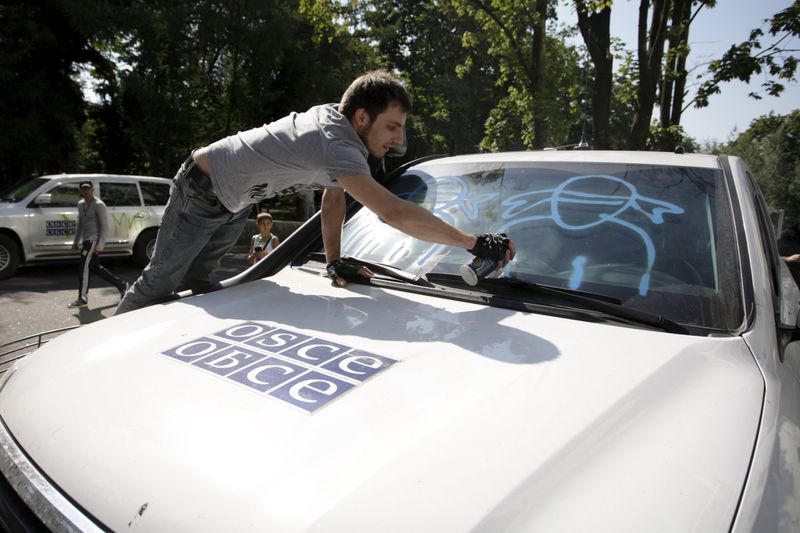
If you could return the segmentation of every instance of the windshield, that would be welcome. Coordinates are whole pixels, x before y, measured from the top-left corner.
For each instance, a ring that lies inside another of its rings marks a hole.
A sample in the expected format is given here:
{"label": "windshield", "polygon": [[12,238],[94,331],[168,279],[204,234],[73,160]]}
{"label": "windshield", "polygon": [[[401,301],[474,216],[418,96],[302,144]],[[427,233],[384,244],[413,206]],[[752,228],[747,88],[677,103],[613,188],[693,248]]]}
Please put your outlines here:
{"label": "windshield", "polygon": [[[739,272],[727,191],[720,169],[597,163],[448,163],[433,161],[413,167],[390,185],[391,191],[470,233],[505,232],[516,244],[517,256],[501,273],[492,275],[602,294],[619,299],[627,307],[661,315],[680,323],[722,330],[735,330],[743,321]],[[363,208],[345,225],[342,248],[344,254],[386,264],[423,276],[431,272],[458,274],[458,267],[472,258],[465,250],[419,241],[384,224],[371,212]]]}
{"label": "windshield", "polygon": [[0,193],[0,201],[13,203],[17,203],[23,200],[32,192],[48,181],[46,178],[35,178],[35,179],[24,182]]}

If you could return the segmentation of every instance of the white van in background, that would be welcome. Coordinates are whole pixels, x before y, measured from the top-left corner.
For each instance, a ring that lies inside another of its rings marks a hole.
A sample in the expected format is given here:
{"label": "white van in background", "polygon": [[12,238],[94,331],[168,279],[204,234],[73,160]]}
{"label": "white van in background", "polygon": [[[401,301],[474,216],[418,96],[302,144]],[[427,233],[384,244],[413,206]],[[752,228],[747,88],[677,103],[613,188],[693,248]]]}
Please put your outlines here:
{"label": "white van in background", "polygon": [[108,207],[108,233],[104,256],[131,256],[141,266],[146,265],[152,253],[158,228],[169,196],[171,180],[166,178],[107,174],[58,174],[34,178],[0,196],[0,280],[13,276],[19,266],[25,264],[78,258],[78,252],[71,250],[77,223],[77,204],[80,199],[78,182],[89,180],[94,184],[95,193]]}

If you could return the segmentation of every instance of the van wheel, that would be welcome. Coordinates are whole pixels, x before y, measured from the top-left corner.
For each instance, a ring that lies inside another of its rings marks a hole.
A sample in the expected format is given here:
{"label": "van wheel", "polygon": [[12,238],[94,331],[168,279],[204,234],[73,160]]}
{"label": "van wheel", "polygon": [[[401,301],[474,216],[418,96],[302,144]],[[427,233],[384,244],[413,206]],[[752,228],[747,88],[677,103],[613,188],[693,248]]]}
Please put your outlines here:
{"label": "van wheel", "polygon": [[14,275],[19,265],[21,255],[19,247],[15,241],[10,237],[6,235],[0,234],[0,279],[7,279]]}
{"label": "van wheel", "polygon": [[133,260],[141,267],[145,267],[149,262],[154,250],[156,241],[157,229],[149,229],[142,232],[137,239],[133,249]]}

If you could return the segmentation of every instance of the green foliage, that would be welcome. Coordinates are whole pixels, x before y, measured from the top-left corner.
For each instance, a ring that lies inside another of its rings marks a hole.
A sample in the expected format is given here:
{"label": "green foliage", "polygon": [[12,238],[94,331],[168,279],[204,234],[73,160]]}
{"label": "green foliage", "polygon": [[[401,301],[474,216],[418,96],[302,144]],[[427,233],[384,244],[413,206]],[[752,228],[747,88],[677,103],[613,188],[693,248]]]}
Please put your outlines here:
{"label": "green foliage", "polygon": [[447,2],[381,0],[370,3],[371,7],[365,11],[364,24],[368,29],[365,36],[370,42],[374,42],[380,55],[391,68],[403,74],[412,98],[412,111],[407,130],[409,145],[408,158],[435,153],[463,153],[476,151],[483,136],[483,124],[490,111],[502,94],[495,82],[499,67],[496,60],[488,54],[486,43],[477,38],[481,28],[471,18],[462,16]]}
{"label": "green foliage", "polygon": [[[775,40],[766,47],[761,43],[765,33],[760,29],[754,29],[746,41],[732,46],[723,54],[722,58],[711,62],[709,69],[712,75],[710,79],[702,83],[697,92],[694,103],[697,108],[706,107],[711,95],[720,93],[720,85],[725,82],[736,80],[748,83],[754,75],[763,73],[765,78],[761,85],[762,89],[771,96],[778,96],[785,90],[782,81],[794,81],[798,63],[797,57],[786,53],[794,51],[785,49],[783,43],[787,37],[800,37],[800,0],[794,0],[791,5],[764,22],[769,22],[769,33]],[[761,98],[760,93],[753,91],[748,95],[756,100]]]}
{"label": "green foliage", "polygon": [[785,225],[789,226],[800,222],[800,110],[796,110],[791,113],[783,116],[771,114],[753,120],[747,130],[728,144],[718,147],[720,152],[739,156],[746,161],[757,179],[770,205],[785,212]]}
{"label": "green foliage", "polygon": [[[577,143],[584,125],[593,133],[592,119],[608,121],[606,144],[613,149],[627,147],[642,88],[639,59],[618,41],[609,42],[616,70],[612,84],[605,75],[602,82],[585,46],[572,47],[577,20],[560,27],[555,22],[553,0],[39,0],[0,5],[0,180],[11,181],[34,172],[102,171],[170,176],[190,150],[316,104],[336,101],[353,77],[371,68],[389,68],[404,80],[414,102],[408,126],[409,158],[432,153],[462,153],[483,150],[528,149]],[[774,83],[766,89],[777,95],[784,80],[793,78],[797,59],[790,55],[779,56],[777,45],[760,51],[763,34],[756,30],[750,39],[716,62],[718,80],[767,73]],[[693,147],[680,128],[679,122],[649,129],[648,148]],[[798,0],[770,20],[771,35],[798,35]],[[687,44],[676,38],[670,45],[665,81],[678,83]],[[594,15],[610,8],[612,0],[581,2]],[[84,96],[80,81],[89,75],[96,94],[90,100]],[[603,86],[611,85],[610,98],[594,98]],[[693,0],[694,7],[714,5],[712,0]],[[603,31],[600,17],[591,31]],[[609,106],[609,114],[596,113]]]}
{"label": "green foliage", "polygon": [[[338,3],[237,0],[176,1],[168,0],[135,0],[127,7],[125,21],[111,46],[120,67],[118,88],[92,114],[92,120],[104,122],[93,130],[106,136],[99,152],[115,153],[121,140],[126,142],[128,150],[119,159],[105,160],[119,171],[171,176],[177,166],[190,150],[241,130],[249,129],[319,103],[337,101],[351,79],[374,64],[369,49],[327,18]],[[120,125],[124,127],[124,138],[115,132]]]}
{"label": "green foliage", "polygon": [[[452,7],[464,18],[474,21],[477,28],[463,39],[464,48],[474,51],[485,51],[496,66],[495,79],[501,94],[485,122],[485,134],[479,146],[487,150],[530,149],[539,146],[564,144],[578,141],[575,132],[581,122],[581,110],[575,107],[578,81],[581,76],[580,57],[575,49],[566,45],[562,36],[553,35],[552,27],[544,37],[544,60],[538,71],[535,58],[537,50],[536,27],[541,21],[541,14],[535,10],[535,2],[516,0],[486,2],[471,0],[449,0],[443,3]],[[487,62],[486,58],[479,58],[476,52],[458,70],[470,70],[471,62]],[[552,2],[548,2],[547,18],[555,17]],[[536,137],[537,128],[541,139]]]}
{"label": "green foliage", "polygon": [[672,125],[665,128],[661,126],[657,123],[653,122],[650,128],[650,133],[646,150],[663,151],[672,151],[680,147],[686,153],[698,152],[700,147],[693,138],[688,137],[681,126],[677,125]]}
{"label": "green foliage", "polygon": [[35,2],[25,1],[0,6],[0,92],[3,96],[0,100],[0,181],[13,182],[34,173],[70,170],[77,157],[78,133],[84,120],[84,101],[80,85],[76,80],[79,72],[76,66],[81,63],[101,65],[104,59],[89,45],[93,35],[100,31],[89,19],[78,19],[75,14],[79,11],[78,2],[52,0]]}

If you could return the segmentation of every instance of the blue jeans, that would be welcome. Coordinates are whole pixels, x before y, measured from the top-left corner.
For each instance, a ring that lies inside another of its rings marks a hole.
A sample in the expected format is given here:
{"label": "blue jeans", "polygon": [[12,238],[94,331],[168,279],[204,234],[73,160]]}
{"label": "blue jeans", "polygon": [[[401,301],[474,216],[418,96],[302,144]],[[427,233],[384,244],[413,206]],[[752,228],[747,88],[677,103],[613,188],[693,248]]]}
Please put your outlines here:
{"label": "blue jeans", "polygon": [[213,191],[201,189],[192,179],[186,176],[187,168],[184,162],[174,180],[170,198],[164,213],[151,260],[123,298],[115,312],[116,315],[157,303],[172,294],[178,287],[196,290],[209,287],[212,273],[219,267],[220,259],[233,247],[243,230],[250,206],[236,213],[229,212],[219,201]]}

